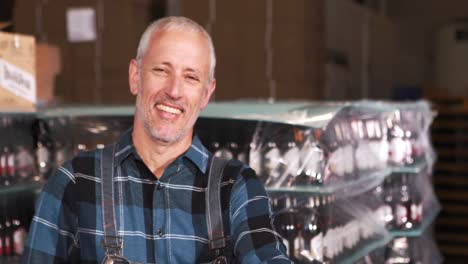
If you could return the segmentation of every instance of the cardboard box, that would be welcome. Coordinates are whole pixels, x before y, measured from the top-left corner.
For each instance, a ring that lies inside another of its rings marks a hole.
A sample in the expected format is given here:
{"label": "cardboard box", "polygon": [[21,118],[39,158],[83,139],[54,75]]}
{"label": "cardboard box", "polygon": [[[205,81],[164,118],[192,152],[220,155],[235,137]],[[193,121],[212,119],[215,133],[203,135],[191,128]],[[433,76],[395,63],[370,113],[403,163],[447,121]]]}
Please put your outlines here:
{"label": "cardboard box", "polygon": [[[36,35],[37,38],[59,47],[61,54],[61,70],[56,80],[55,91],[56,96],[64,103],[84,103],[91,104],[124,103],[133,102],[133,98],[128,96],[128,65],[130,59],[136,56],[136,51],[140,35],[149,23],[151,18],[152,0],[50,0],[46,1],[38,0],[16,0],[15,16],[14,20],[17,31]],[[69,11],[78,8],[88,8],[94,11],[94,28],[96,32],[96,38],[90,41],[76,42],[70,41],[67,31],[67,15]],[[116,79],[123,81],[122,85],[127,88],[122,91],[115,89]],[[109,90],[122,95],[110,95]],[[117,78],[119,74],[123,76]]]}
{"label": "cardboard box", "polygon": [[[42,105],[52,102],[54,95],[54,89],[55,77],[60,71],[61,66],[60,61],[60,52],[58,47],[53,45],[41,43],[35,43],[35,40],[32,36],[6,33],[0,33],[0,63],[1,67],[0,80],[1,93],[0,104],[2,111],[34,111],[37,105]],[[16,84],[7,79],[15,75]],[[11,67],[20,71],[12,73]],[[25,83],[30,81],[30,84]]]}
{"label": "cardboard box", "polygon": [[1,111],[34,111],[36,100],[36,82],[35,78],[36,74],[35,55],[35,38],[27,35],[15,34],[0,32],[0,105]]}
{"label": "cardboard box", "polygon": [[55,81],[56,75],[60,73],[61,69],[60,51],[58,47],[54,45],[42,43],[37,43],[36,48],[36,66],[37,98],[38,104],[42,104],[45,105],[51,103],[54,99],[54,93]]}
{"label": "cardboard box", "polygon": [[283,0],[263,1],[242,0],[236,1],[214,1],[215,15],[210,17],[210,2],[206,0],[199,2],[195,0],[180,0],[182,15],[192,18],[203,25],[211,19],[214,23],[212,35],[217,55],[217,64],[216,73],[217,83],[216,100],[231,100],[248,98],[265,99],[271,97],[270,84],[273,80],[276,84],[276,99],[321,99],[322,93],[324,66],[325,43],[324,22],[324,0],[296,0],[292,2]]}

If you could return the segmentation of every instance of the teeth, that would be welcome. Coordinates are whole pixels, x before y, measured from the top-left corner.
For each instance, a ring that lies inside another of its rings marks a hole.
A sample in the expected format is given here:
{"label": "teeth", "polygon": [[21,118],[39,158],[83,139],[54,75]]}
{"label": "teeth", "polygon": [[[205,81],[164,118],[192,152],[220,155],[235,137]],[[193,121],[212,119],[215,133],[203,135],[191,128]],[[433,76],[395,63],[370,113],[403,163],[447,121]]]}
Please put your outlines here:
{"label": "teeth", "polygon": [[160,110],[173,114],[180,114],[181,112],[182,111],[176,108],[170,107],[166,105],[161,104],[157,104],[156,107]]}

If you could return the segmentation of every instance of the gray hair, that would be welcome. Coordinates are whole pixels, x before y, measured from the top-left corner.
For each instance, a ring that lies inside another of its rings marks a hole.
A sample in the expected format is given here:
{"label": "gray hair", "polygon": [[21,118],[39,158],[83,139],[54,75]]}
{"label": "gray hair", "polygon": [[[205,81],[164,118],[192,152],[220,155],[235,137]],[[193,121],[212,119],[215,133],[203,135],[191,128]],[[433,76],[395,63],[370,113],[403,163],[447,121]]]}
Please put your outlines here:
{"label": "gray hair", "polygon": [[169,16],[157,20],[150,24],[143,33],[138,45],[136,58],[138,67],[142,67],[141,66],[142,59],[148,47],[151,38],[154,33],[159,31],[168,30],[177,30],[189,32],[196,32],[202,34],[207,41],[210,52],[210,62],[209,81],[214,80],[214,74],[216,62],[215,49],[211,37],[208,33],[204,28],[194,21],[190,19],[185,17],[181,17]]}

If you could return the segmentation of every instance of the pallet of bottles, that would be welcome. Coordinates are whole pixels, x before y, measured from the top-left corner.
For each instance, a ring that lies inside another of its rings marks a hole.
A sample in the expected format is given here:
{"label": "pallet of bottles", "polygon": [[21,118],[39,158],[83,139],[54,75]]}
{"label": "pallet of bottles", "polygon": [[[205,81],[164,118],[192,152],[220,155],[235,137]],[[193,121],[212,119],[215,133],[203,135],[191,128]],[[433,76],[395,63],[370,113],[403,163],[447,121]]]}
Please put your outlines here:
{"label": "pallet of bottles", "polygon": [[[30,188],[30,183],[35,182],[39,180],[37,167],[37,156],[41,153],[41,149],[37,144],[40,127],[34,114],[28,113],[10,113],[0,113],[0,261],[5,261],[9,263],[17,261],[22,252],[26,239],[30,221],[34,212],[33,208],[35,193],[30,191],[37,190],[36,188]],[[40,184],[32,185],[39,188]]]}
{"label": "pallet of bottles", "polygon": [[[322,189],[338,187],[361,180],[374,181],[383,175],[390,173],[392,168],[427,162],[433,157],[427,131],[433,117],[426,102],[412,104],[395,104],[376,102],[357,102],[359,103],[309,104],[261,104],[213,103],[203,113],[196,126],[196,132],[217,156],[239,158],[254,168],[267,187],[276,188],[310,188],[314,186]],[[31,117],[34,127],[23,127],[19,124],[11,125],[11,132],[5,131],[3,150],[2,159],[8,160],[8,155],[27,156],[28,167],[33,162],[37,170],[32,174],[50,175],[54,168],[80,151],[102,147],[118,138],[120,134],[131,127],[133,119],[133,108],[87,108],[48,110]],[[21,136],[21,133],[29,133],[30,140],[23,144],[14,144],[6,138]],[[231,116],[225,117],[217,108],[227,109]],[[237,114],[229,108],[238,109]],[[20,169],[25,161],[21,161]],[[214,119],[213,112],[217,115]]]}
{"label": "pallet of bottles", "polygon": [[39,115],[39,122],[46,132],[50,140],[49,149],[50,156],[48,160],[44,161],[43,172],[47,177],[54,173],[57,168],[67,161],[81,152],[96,149],[101,149],[106,145],[114,142],[127,130],[131,128],[133,121],[133,108],[127,107],[94,107],[83,109],[79,108],[65,108],[45,111]]}
{"label": "pallet of bottles", "polygon": [[30,223],[34,214],[34,204],[41,187],[62,163],[82,151],[99,148],[114,141],[118,136],[131,127],[133,119],[132,112],[125,108],[125,111],[106,108],[97,108],[75,109],[58,109],[35,113],[0,113],[0,120],[0,263],[19,263],[19,259],[23,249]]}
{"label": "pallet of bottles", "polygon": [[[194,131],[216,156],[243,160],[256,170],[259,178],[265,185],[272,198],[277,229],[285,239],[290,256],[305,261],[316,255],[318,259],[341,262],[347,259],[356,259],[371,242],[378,243],[392,237],[389,226],[398,219],[396,205],[382,201],[387,185],[394,186],[388,178],[400,183],[408,180],[402,180],[391,173],[416,174],[426,168],[430,168],[434,157],[427,131],[433,116],[427,103],[399,104],[376,102],[334,103],[288,103],[235,102],[211,104],[202,112]],[[8,131],[8,138],[17,137],[23,133],[31,133],[30,143],[15,144],[12,152],[8,139],[2,155],[7,162],[9,153],[15,153],[14,178],[8,187],[0,190],[6,193],[18,186],[22,164],[17,157],[22,152],[23,144],[33,164],[27,179],[37,178],[46,180],[62,163],[81,151],[99,148],[115,140],[132,125],[134,107],[85,107],[87,108],[50,109],[36,114],[30,126],[14,124]],[[419,210],[417,205],[410,205],[406,212],[408,219]],[[410,221],[412,227],[405,226],[407,230],[416,229],[418,216]],[[307,237],[315,234],[314,226],[319,229],[321,234],[313,240]],[[314,225],[313,221],[320,221],[321,228]],[[430,207],[423,204],[423,219],[425,211]],[[11,170],[6,164],[1,171]],[[402,224],[395,224],[395,228],[400,228]],[[416,197],[410,201],[419,201]],[[407,202],[401,206],[407,208]],[[295,236],[290,235],[300,230]]]}
{"label": "pallet of bottles", "polygon": [[82,151],[101,148],[117,139],[121,134],[132,126],[133,110],[128,108],[95,107],[95,108],[62,108],[35,113],[0,113],[0,193],[14,193],[24,189],[40,187],[55,170],[59,166],[65,161]]}
{"label": "pallet of bottles", "polygon": [[434,102],[434,108],[438,113],[431,128],[431,135],[434,146],[438,154],[438,159],[434,169],[434,183],[437,195],[440,199],[443,208],[436,222],[436,238],[447,263],[459,263],[464,262],[468,256],[468,210],[468,154],[466,150],[468,146],[468,98],[452,98],[436,97],[431,100]]}
{"label": "pallet of bottles", "polygon": [[0,186],[0,193],[6,190],[6,187],[30,181],[38,175],[36,166],[37,157],[40,153],[42,149],[37,146],[38,137],[40,128],[38,124],[37,120],[33,114],[11,113],[0,113]]}
{"label": "pallet of bottles", "polygon": [[[301,105],[277,112],[266,105],[255,104],[253,113],[238,109],[246,106],[242,104],[216,104],[214,111],[201,118],[197,124],[197,131],[203,142],[209,142],[209,148],[216,156],[243,160],[255,169],[260,179],[264,182],[271,197],[277,231],[281,234],[288,249],[289,256],[298,263],[351,263],[374,248],[387,242],[394,237],[408,234],[419,235],[434,219],[440,208],[431,186],[431,170],[435,157],[428,131],[434,115],[427,102],[402,104],[375,102],[360,102],[356,103]],[[219,118],[222,108],[229,108],[230,118]]]}
{"label": "pallet of bottles", "polygon": [[19,258],[22,254],[27,237],[30,223],[34,213],[34,207],[35,195],[34,193],[25,191],[25,192],[16,193],[14,198],[4,194],[0,195],[0,262],[4,261],[6,263],[19,263]]}
{"label": "pallet of bottles", "polygon": [[372,249],[382,245],[395,237],[404,236],[420,236],[434,220],[440,209],[440,206],[430,183],[431,174],[427,170],[417,174],[394,173],[385,178],[383,182],[376,186],[360,186],[363,190],[362,194],[349,196],[345,193],[311,193],[285,192],[273,190],[269,192],[272,202],[272,209],[274,213],[276,231],[281,234],[288,249],[289,256],[298,263],[330,262],[335,263],[352,263]]}
{"label": "pallet of bottles", "polygon": [[[229,158],[233,157],[247,162],[257,173],[267,187],[299,190],[304,187],[309,190],[315,187],[330,190],[361,181],[375,182],[380,181],[395,168],[417,166],[433,162],[434,155],[428,134],[428,129],[432,121],[433,115],[427,102],[422,101],[414,104],[400,104],[377,102],[369,102],[301,105],[276,113],[268,108],[275,109],[273,105],[263,104],[255,104],[256,114],[235,109],[245,107],[250,108],[251,104],[217,103],[197,122],[197,134],[201,137],[203,142],[208,142],[209,148],[217,156]],[[223,119],[218,108],[229,109],[225,112],[240,112]]]}

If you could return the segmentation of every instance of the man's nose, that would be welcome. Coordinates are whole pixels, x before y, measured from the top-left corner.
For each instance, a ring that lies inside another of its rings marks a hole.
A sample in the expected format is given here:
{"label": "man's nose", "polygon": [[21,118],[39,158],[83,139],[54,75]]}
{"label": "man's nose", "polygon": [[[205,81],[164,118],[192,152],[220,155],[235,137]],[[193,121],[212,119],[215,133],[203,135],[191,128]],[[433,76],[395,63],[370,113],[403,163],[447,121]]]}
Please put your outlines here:
{"label": "man's nose", "polygon": [[166,86],[165,91],[168,96],[174,99],[177,99],[181,97],[182,85],[183,84],[181,79],[176,76],[172,77]]}

